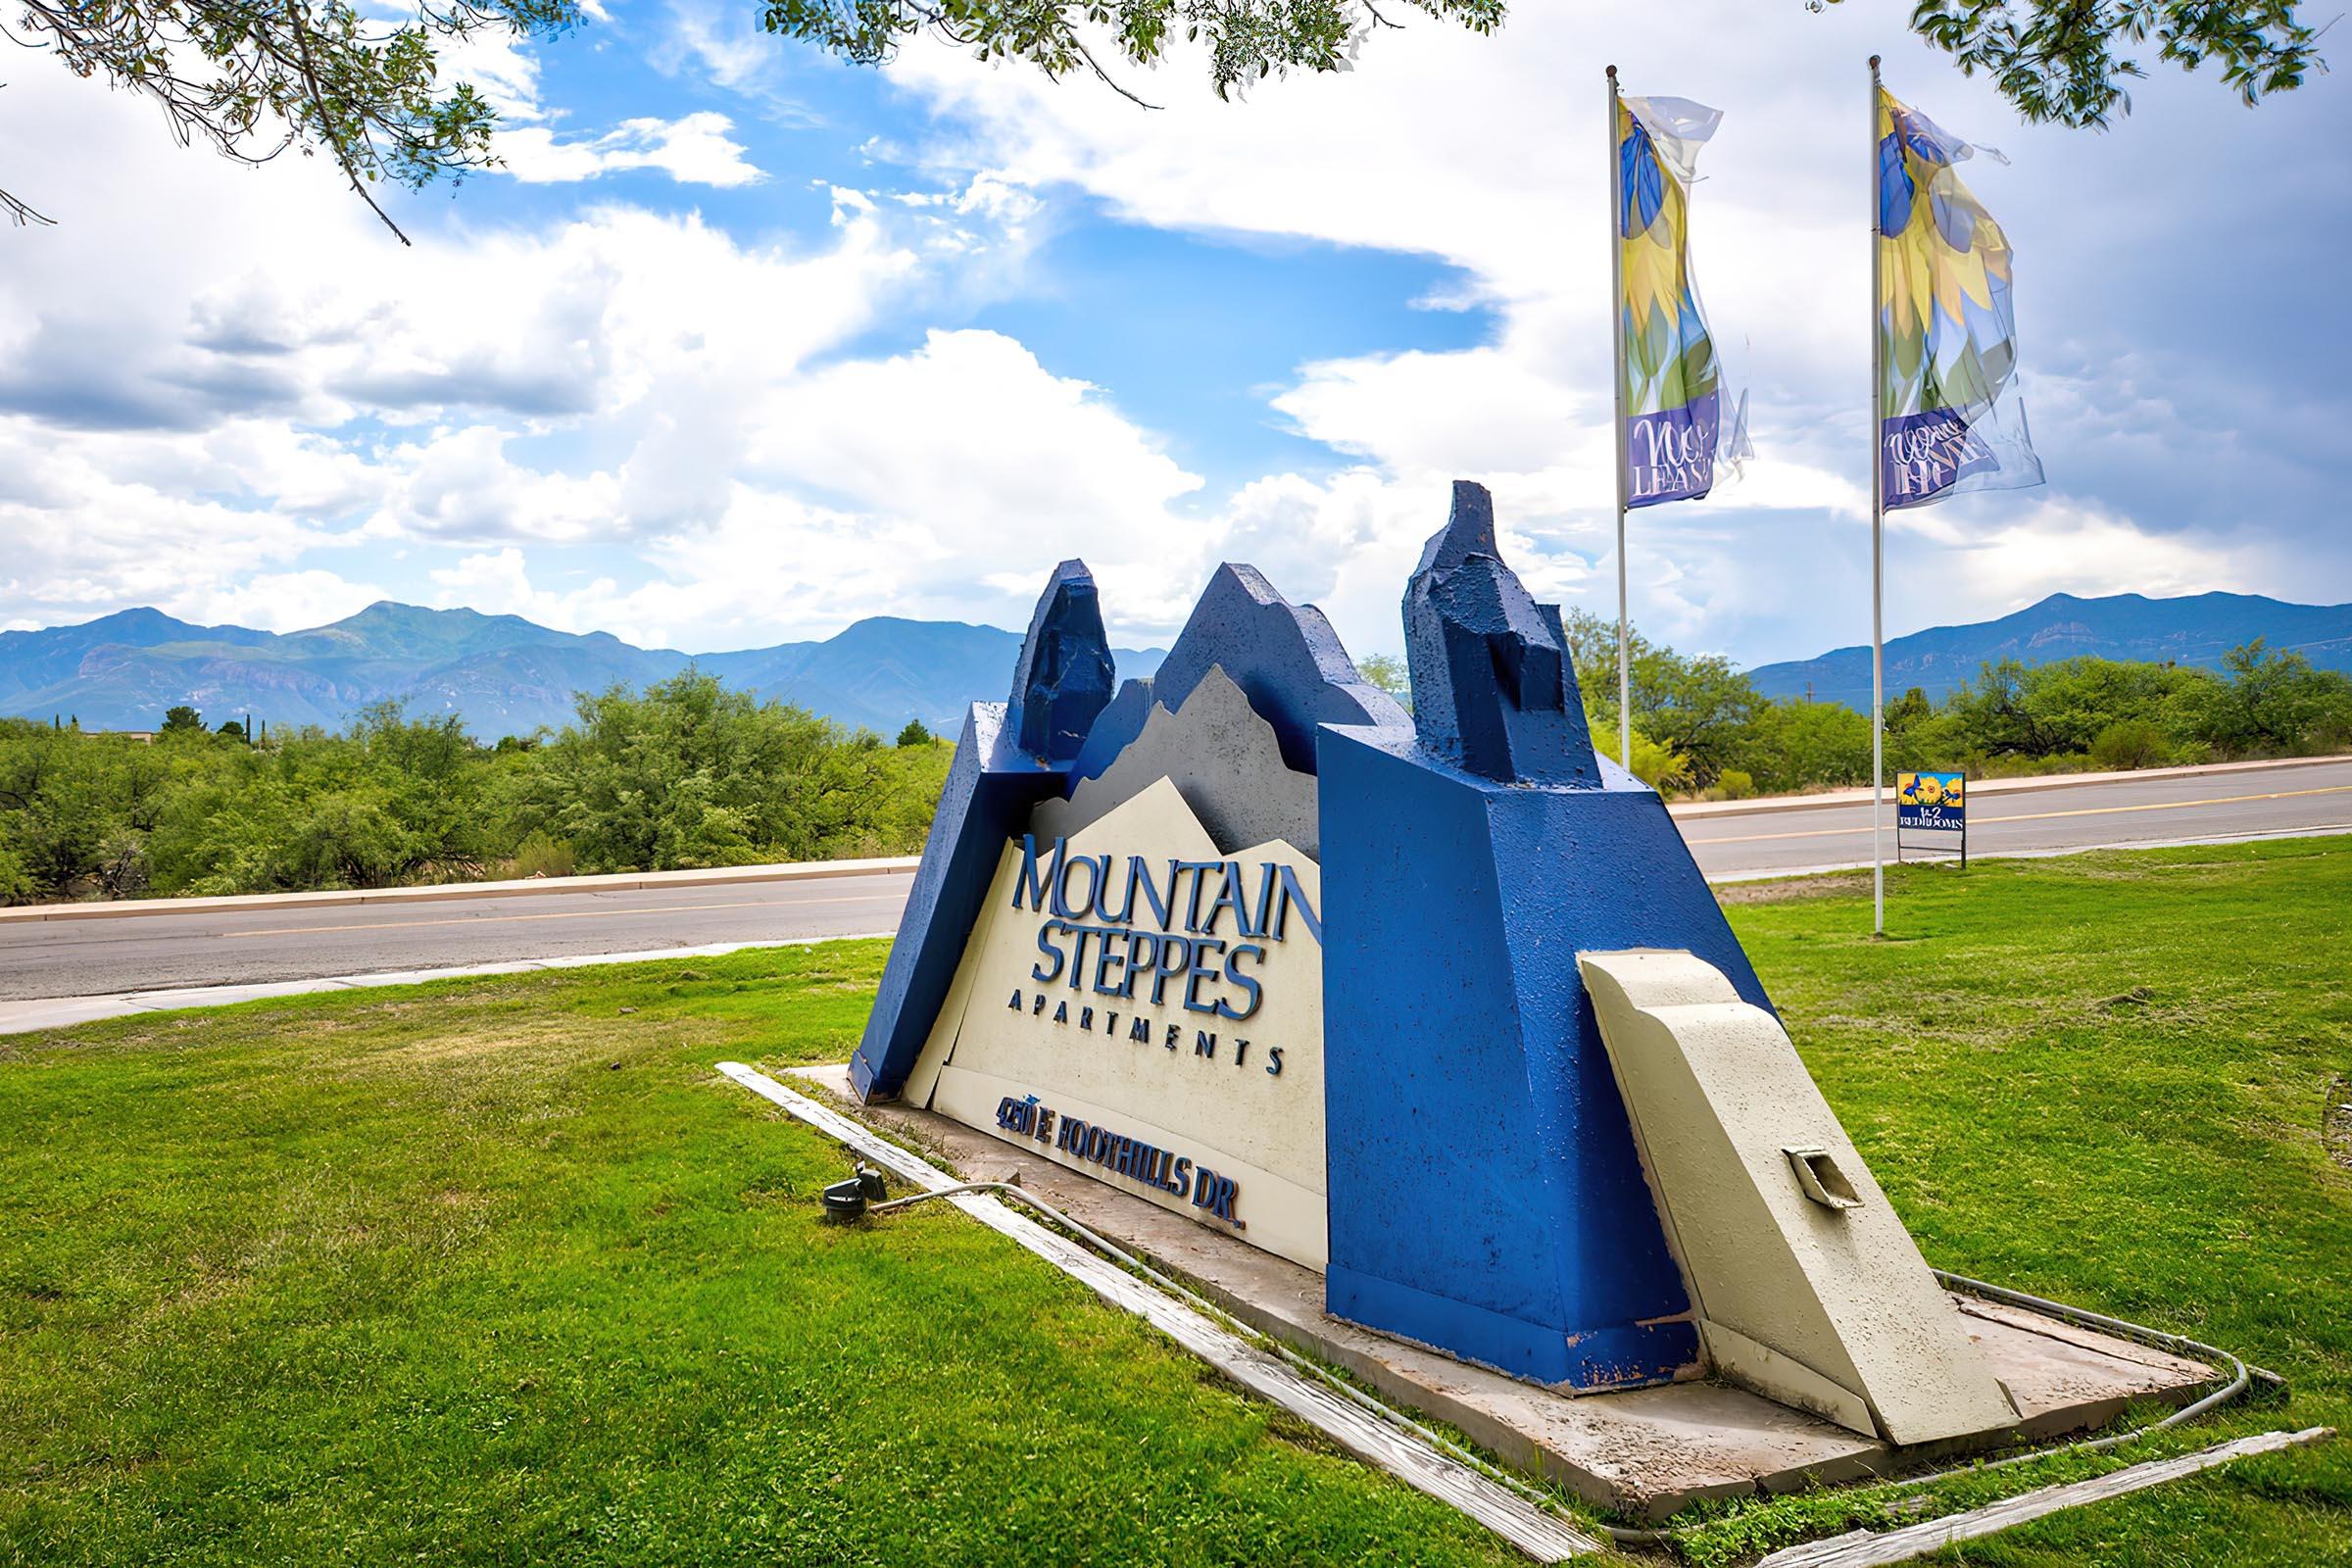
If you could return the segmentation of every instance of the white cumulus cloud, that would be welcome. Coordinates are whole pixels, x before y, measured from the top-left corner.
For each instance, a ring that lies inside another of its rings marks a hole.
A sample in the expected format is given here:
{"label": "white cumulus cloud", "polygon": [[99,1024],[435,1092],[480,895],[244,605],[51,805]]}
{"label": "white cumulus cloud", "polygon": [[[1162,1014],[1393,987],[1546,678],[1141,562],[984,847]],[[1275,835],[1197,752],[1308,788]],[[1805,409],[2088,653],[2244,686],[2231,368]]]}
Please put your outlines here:
{"label": "white cumulus cloud", "polygon": [[622,170],[658,170],[678,182],[727,188],[755,183],[765,175],[745,157],[746,147],[728,136],[734,125],[729,117],[713,112],[698,112],[673,121],[646,118],[628,119],[612,130],[592,137],[564,137],[545,125],[524,125],[501,132],[496,148],[507,172],[527,183],[576,182]]}
{"label": "white cumulus cloud", "polygon": [[[1403,579],[1459,475],[1494,488],[1512,560],[1539,594],[1614,608],[1600,63],[1614,57],[1636,89],[1689,93],[1730,110],[1695,204],[1697,266],[1723,347],[1753,399],[1758,460],[1708,503],[1637,512],[1628,526],[1637,619],[1674,642],[1764,660],[1867,637],[1860,58],[1886,26],[1855,7],[1765,18],[1736,0],[1702,0],[1668,36],[1645,17],[1523,4],[1493,40],[1425,23],[1373,38],[1360,73],[1265,84],[1241,105],[1216,102],[1183,61],[1145,83],[1161,112],[940,48],[910,48],[891,76],[910,112],[860,189],[831,187],[831,228],[794,238],[726,228],[687,205],[762,177],[749,147],[770,119],[795,124],[774,39],[710,0],[671,0],[657,67],[741,95],[755,110],[582,124],[547,99],[532,49],[489,39],[449,64],[500,104],[508,174],[543,189],[508,211],[473,194],[399,250],[317,160],[254,172],[169,148],[140,105],[55,71],[25,73],[0,100],[0,165],[34,168],[64,226],[15,235],[0,279],[0,527],[22,543],[0,566],[0,623],[63,620],[141,603],[267,623],[334,616],[387,592],[700,651],[824,633],[871,612],[1019,623],[1056,559],[1088,559],[1121,637],[1165,638],[1219,559],[1252,560],[1295,599],[1320,601],[1358,651],[1394,651]],[[2181,140],[2017,132],[1989,92],[1922,52],[1896,61],[1950,124],[2006,141],[2018,164],[1983,178],[2019,244],[2029,391],[2055,484],[2045,496],[1974,498],[1892,521],[1889,618],[1897,627],[2002,612],[2047,591],[2352,590],[2343,554],[2270,549],[2229,505],[2249,464],[2312,488],[2342,407],[2203,375],[2187,342],[2115,356],[2089,327],[2111,304],[2072,278],[2195,274],[2198,257],[2165,255],[2142,193],[2181,157]],[[1308,449],[1262,471],[1219,472],[1184,416],[1136,417],[1151,365],[1079,371],[974,312],[1052,287],[1030,266],[1053,232],[1108,214],[1127,223],[1253,242],[1270,237],[1426,256],[1453,272],[1422,305],[1480,313],[1475,345],[1302,358],[1250,407]]]}

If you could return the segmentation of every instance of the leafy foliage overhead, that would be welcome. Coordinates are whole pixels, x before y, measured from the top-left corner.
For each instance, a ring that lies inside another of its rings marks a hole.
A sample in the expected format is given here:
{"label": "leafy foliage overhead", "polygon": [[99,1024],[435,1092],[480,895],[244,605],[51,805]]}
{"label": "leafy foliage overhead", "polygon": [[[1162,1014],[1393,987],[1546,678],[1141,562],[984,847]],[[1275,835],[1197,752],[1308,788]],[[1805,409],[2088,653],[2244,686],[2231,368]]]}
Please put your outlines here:
{"label": "leafy foliage overhead", "polygon": [[[982,59],[1023,59],[1055,78],[1081,69],[1117,87],[1097,49],[1116,50],[1117,64],[1149,68],[1182,45],[1204,45],[1211,83],[1221,98],[1271,74],[1350,70],[1366,38],[1396,24],[1369,0],[766,0],[764,26],[861,65],[885,64],[906,42],[926,34],[971,50]],[[2098,127],[2130,106],[2122,82],[2144,74],[2136,51],[2153,40],[2158,58],[2191,69],[2211,60],[2246,103],[2299,85],[2319,62],[2316,30],[2301,22],[2297,0],[1917,0],[1909,24],[1916,33],[1952,56],[1966,74],[1984,73],[2029,121]],[[1505,20],[1505,0],[1398,0],[1402,6],[1481,33],[1494,33]],[[1815,12],[1839,0],[1807,0]]]}
{"label": "leafy foliage overhead", "polygon": [[[579,19],[579,0],[410,0],[415,10],[362,8],[346,0],[17,0],[9,38],[55,54],[70,70],[154,100],[182,145],[200,141],[240,162],[268,163],[289,150],[331,159],[355,193],[406,243],[371,190],[382,182],[416,187],[491,166],[496,111],[469,82],[441,83],[437,50],[488,29],[525,35],[563,31]],[[1109,67],[1152,67],[1180,48],[1204,52],[1211,84],[1221,98],[1271,74],[1350,70],[1369,35],[1398,24],[1372,0],[762,0],[764,27],[860,65],[884,64],[909,40],[928,33],[990,60],[1023,60],[1056,78],[1082,70],[1133,99]],[[1971,74],[1983,71],[2029,121],[2100,127],[2130,107],[2124,82],[2145,74],[2137,54],[2152,41],[2158,58],[2191,70],[2210,61],[2246,103],[2295,87],[2323,65],[2297,0],[1916,0],[1909,25]],[[1395,0],[1396,6],[1486,35],[1502,26],[1506,0]],[[51,220],[1,188],[0,209],[21,224]],[[1806,0],[1814,11],[1839,0]]]}
{"label": "leafy foliage overhead", "polygon": [[[906,41],[926,32],[989,59],[1023,59],[1056,78],[1082,67],[1106,82],[1112,81],[1086,37],[1089,29],[1107,41],[1127,65],[1153,65],[1178,43],[1205,45],[1212,83],[1220,97],[1269,74],[1297,70],[1330,72],[1348,68],[1363,30],[1390,24],[1376,7],[1361,0],[769,0],[763,21],[769,31],[816,44],[858,65],[888,62]],[[1399,0],[1404,6],[1486,34],[1501,24],[1504,0]]]}
{"label": "leafy foliage overhead", "polygon": [[[415,187],[489,166],[495,111],[469,83],[441,86],[435,47],[492,29],[523,34],[557,31],[576,20],[575,0],[422,0],[401,21],[335,0],[19,0],[15,40],[52,52],[74,73],[148,98],[162,107],[173,134],[182,145],[201,142],[241,163],[266,164],[289,150],[331,158],[353,189],[398,236],[400,232],[369,191],[379,181]],[[24,202],[0,191],[0,203],[19,222],[48,220]]]}
{"label": "leafy foliage overhead", "polygon": [[2100,128],[2131,106],[2123,82],[2146,74],[2136,57],[2139,47],[2154,40],[2158,59],[2192,70],[2211,60],[2220,67],[2223,81],[2251,107],[2266,93],[2291,90],[2323,64],[2315,49],[2319,31],[2302,22],[2296,0],[1917,0],[1910,24],[1917,33],[1953,56],[1964,74],[1985,73],[2028,121]]}

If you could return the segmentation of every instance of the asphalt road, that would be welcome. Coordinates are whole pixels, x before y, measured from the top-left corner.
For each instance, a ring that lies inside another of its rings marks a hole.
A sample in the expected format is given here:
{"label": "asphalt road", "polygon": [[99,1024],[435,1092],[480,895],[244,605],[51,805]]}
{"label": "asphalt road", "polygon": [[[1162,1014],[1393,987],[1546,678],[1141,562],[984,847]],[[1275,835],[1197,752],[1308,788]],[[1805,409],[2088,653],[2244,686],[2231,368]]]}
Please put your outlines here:
{"label": "asphalt road", "polygon": [[0,924],[0,1001],[259,982],[743,942],[888,932],[896,926],[912,875],[884,873],[775,882],[425,901],[405,905],[316,906],[176,914]]}
{"label": "asphalt road", "polygon": [[[2352,833],[2352,760],[2324,763],[2105,781],[1975,796],[1968,808],[1970,857],[2056,854],[2095,847],[2148,845],[2291,834],[2335,829]],[[1864,804],[1682,819],[1683,834],[1707,876],[1717,881],[1870,863],[1872,832],[1871,808]],[[1894,858],[1889,791],[1887,855]]]}
{"label": "asphalt road", "polygon": [[[885,932],[894,928],[911,877],[899,873],[758,883],[427,901],[403,905],[320,906],[0,924],[0,1001],[298,979],[744,942]],[[2097,846],[2164,843],[2352,829],[2352,761],[2154,779],[2130,779],[1977,797],[1970,808],[1972,856],[2053,853]],[[1684,833],[1708,876],[1721,880],[1868,863],[1871,817],[1867,804],[1685,817]]]}

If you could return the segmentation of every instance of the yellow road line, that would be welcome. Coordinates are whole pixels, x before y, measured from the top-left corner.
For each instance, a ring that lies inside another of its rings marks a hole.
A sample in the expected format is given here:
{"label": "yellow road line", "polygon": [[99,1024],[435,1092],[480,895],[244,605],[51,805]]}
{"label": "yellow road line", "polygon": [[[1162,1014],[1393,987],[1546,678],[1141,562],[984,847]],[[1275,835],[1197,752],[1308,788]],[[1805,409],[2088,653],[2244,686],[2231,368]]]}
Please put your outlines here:
{"label": "yellow road line", "polygon": [[[676,906],[557,911],[523,914],[488,915],[423,920],[400,920],[352,924],[337,924],[223,932],[224,937],[244,938],[453,925],[472,925],[525,921],[587,918],[758,907],[756,904],[740,901]],[[893,895],[870,895],[856,898],[793,901],[790,907],[807,907],[821,905],[863,904],[905,901]]]}
{"label": "yellow road line", "polygon": [[[2165,802],[1978,817],[1972,825],[2179,808],[2235,804],[2352,792],[2352,784],[2308,789],[2175,802]],[[1873,831],[1867,821],[1858,827],[1812,830],[1686,840],[1692,846],[1758,842],[1805,838],[1863,835]]]}

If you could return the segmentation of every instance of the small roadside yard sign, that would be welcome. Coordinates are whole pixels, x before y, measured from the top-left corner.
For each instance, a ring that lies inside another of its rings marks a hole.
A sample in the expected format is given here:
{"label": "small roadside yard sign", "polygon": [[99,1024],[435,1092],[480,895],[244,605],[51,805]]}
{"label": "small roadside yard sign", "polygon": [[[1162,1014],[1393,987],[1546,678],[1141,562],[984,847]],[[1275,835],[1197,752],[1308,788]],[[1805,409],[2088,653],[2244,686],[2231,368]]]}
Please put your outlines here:
{"label": "small roadside yard sign", "polygon": [[[1966,777],[1962,772],[1898,771],[1896,777],[1896,845],[1898,861],[1905,847],[1958,855],[1963,868],[1967,860]],[[1936,836],[1906,841],[1905,834]]]}

